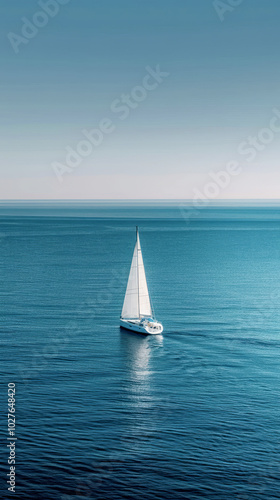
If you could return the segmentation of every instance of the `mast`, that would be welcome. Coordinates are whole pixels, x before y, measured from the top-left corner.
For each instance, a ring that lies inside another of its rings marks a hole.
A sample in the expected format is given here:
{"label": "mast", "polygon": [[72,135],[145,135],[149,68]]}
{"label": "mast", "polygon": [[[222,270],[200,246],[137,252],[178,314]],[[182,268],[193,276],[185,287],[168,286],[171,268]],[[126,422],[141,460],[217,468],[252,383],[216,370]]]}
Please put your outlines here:
{"label": "mast", "polygon": [[138,226],[136,226],[136,235],[137,253],[137,285],[138,303],[138,315],[140,320],[140,305],[139,288],[139,270],[138,259],[139,247],[138,243],[139,239],[139,233]]}

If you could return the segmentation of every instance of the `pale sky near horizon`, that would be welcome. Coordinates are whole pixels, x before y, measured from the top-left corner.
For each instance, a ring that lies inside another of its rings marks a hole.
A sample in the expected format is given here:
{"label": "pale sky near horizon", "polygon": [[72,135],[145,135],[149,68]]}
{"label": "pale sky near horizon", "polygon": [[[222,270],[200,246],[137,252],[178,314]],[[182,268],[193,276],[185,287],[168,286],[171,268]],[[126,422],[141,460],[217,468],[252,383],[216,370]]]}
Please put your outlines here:
{"label": "pale sky near horizon", "polygon": [[[214,196],[223,199],[279,199],[280,183],[279,153],[280,149],[280,105],[279,24],[280,0],[242,0],[239,5],[223,11],[222,5],[239,2],[217,2],[210,0],[106,0],[36,0],[14,0],[0,5],[2,82],[1,87],[1,132],[0,199],[192,199],[197,191],[202,192],[213,179],[213,173],[225,170],[229,162],[235,161],[239,169]],[[100,129],[100,123],[105,120],[107,133],[96,132],[88,156],[82,158],[74,168],[67,158],[67,148],[86,147],[84,130]],[[26,25],[26,20],[46,25],[38,28]],[[55,172],[67,169],[60,182]],[[164,75],[154,74],[157,66]],[[129,98],[128,104],[119,102]]]}

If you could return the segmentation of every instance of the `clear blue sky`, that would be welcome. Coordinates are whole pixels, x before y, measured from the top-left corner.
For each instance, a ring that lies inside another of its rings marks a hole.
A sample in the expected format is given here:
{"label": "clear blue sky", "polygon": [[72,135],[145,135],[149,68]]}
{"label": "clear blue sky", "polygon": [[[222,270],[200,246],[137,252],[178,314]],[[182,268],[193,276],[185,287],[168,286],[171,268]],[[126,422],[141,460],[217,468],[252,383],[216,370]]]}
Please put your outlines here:
{"label": "clear blue sky", "polygon": [[[36,1],[9,0],[0,4],[1,54],[1,129],[0,199],[46,198],[192,198],[193,188],[202,188],[209,179],[209,172],[223,169],[230,160],[238,161],[244,171],[219,195],[224,198],[275,198],[279,196],[280,174],[279,162],[280,132],[275,132],[273,139],[249,163],[247,155],[238,153],[239,144],[269,125],[275,107],[280,110],[280,66],[279,62],[280,32],[280,0],[245,0],[237,7],[225,13],[222,23],[211,0],[71,0],[53,17],[31,38],[19,44],[17,55],[13,49],[8,33],[21,35],[25,18],[31,20],[41,8]],[[52,167],[55,161],[65,165],[67,146],[75,149],[83,137],[82,130],[96,128],[104,118],[110,119],[114,130],[74,169],[65,173],[60,183]],[[111,104],[141,85],[149,67],[155,69],[158,64],[169,75],[134,108],[126,119],[121,120],[121,112],[112,112]]]}

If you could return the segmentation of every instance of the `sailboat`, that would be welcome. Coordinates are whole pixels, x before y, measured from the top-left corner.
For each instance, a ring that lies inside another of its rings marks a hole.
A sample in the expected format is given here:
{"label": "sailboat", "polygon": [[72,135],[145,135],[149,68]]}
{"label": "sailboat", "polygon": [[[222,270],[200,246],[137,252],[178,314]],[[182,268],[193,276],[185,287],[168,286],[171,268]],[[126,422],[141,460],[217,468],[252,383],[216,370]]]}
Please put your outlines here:
{"label": "sailboat", "polygon": [[138,227],[136,227],[136,241],[129,276],[120,321],[120,326],[126,329],[142,334],[149,335],[160,334],[163,330],[162,324],[155,319],[150,299],[146,278],[142,254],[139,235]]}

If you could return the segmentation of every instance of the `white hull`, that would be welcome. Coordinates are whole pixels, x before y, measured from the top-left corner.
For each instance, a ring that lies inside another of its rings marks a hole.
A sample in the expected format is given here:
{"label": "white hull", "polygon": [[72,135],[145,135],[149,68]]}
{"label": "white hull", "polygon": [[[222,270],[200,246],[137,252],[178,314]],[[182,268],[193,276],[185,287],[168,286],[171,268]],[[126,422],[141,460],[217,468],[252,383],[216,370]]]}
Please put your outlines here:
{"label": "white hull", "polygon": [[121,319],[120,322],[120,326],[128,330],[138,333],[146,335],[152,335],[161,334],[163,330],[163,326],[159,323],[154,321],[148,322],[146,321],[142,322],[135,320],[129,320]]}

